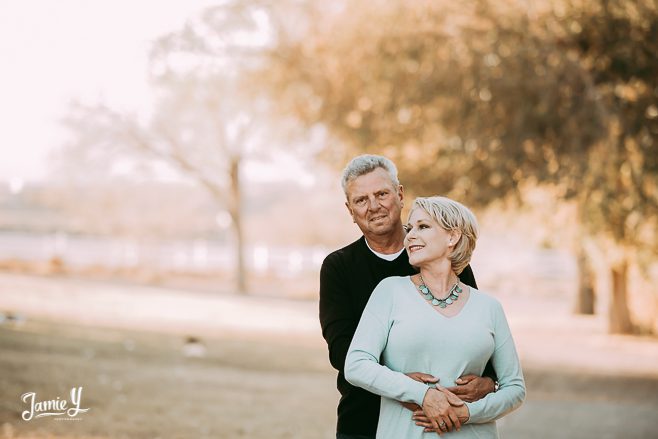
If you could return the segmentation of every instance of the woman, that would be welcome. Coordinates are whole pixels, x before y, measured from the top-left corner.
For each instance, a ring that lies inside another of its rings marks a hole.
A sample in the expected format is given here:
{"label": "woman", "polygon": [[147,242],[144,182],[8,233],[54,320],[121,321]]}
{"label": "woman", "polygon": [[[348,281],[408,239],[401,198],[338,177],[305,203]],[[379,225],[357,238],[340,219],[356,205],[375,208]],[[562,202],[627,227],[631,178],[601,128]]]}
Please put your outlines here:
{"label": "woman", "polygon": [[[411,264],[421,269],[417,275],[384,279],[373,292],[361,318],[346,359],[345,376],[350,383],[382,396],[377,438],[420,438],[429,433],[413,421],[400,402],[412,402],[420,405],[433,430],[440,434],[448,432],[450,438],[498,438],[495,420],[517,408],[525,397],[525,386],[518,357],[502,307],[497,300],[461,283],[457,276],[470,261],[478,233],[476,220],[471,211],[459,203],[444,197],[416,198],[409,216],[405,246]],[[491,358],[498,377],[499,390],[476,402],[451,407],[443,392],[408,377],[405,373],[421,370],[440,378],[441,386],[452,386],[457,378],[466,374],[481,375],[487,362]]]}

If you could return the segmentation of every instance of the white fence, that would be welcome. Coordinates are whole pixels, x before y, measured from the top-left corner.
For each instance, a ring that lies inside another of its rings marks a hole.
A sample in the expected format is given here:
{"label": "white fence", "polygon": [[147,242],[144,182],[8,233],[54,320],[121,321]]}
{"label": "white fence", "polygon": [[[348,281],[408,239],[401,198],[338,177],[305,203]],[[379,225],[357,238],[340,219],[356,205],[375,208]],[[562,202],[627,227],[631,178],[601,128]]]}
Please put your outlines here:
{"label": "white fence", "polygon": [[[32,262],[44,262],[56,257],[62,259],[67,266],[79,268],[93,266],[100,266],[110,268],[125,268],[141,266],[164,270],[172,270],[190,272],[205,272],[215,270],[231,270],[235,265],[235,251],[231,246],[207,240],[142,241],[129,239],[79,236],[62,234],[41,235],[15,232],[0,232],[0,260],[16,260]],[[245,246],[246,263],[249,269],[256,272],[265,272],[273,270],[280,274],[293,276],[306,271],[318,271],[323,259],[331,251],[322,247],[304,247],[300,246],[276,247],[261,244]]]}

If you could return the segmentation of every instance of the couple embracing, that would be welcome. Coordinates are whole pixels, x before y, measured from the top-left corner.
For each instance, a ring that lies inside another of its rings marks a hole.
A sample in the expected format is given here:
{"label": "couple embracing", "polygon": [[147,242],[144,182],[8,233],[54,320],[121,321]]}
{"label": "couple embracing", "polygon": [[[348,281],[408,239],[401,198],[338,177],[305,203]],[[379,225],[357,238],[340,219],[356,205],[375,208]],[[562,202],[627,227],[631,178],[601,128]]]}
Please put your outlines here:
{"label": "couple embracing", "polygon": [[320,280],[320,320],[331,363],[338,371],[337,384],[341,397],[338,407],[337,439],[405,439],[447,434],[452,438],[498,438],[495,420],[517,408],[525,399],[525,385],[517,353],[502,306],[496,299],[478,290],[469,262],[478,237],[478,225],[472,211],[456,201],[438,196],[415,199],[405,225],[400,217],[405,197],[395,165],[384,156],[364,155],[353,159],[344,170],[341,183],[346,196],[346,207],[364,236],[351,244],[328,255],[322,265]]}

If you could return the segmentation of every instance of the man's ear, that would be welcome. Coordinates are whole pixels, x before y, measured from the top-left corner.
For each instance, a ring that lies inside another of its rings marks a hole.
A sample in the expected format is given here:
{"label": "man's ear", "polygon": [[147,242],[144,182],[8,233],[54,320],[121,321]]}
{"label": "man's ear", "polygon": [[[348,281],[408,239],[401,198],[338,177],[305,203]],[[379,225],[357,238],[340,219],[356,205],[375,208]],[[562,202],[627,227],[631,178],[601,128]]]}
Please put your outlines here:
{"label": "man's ear", "polygon": [[346,200],[345,205],[349,213],[352,218],[354,223],[356,223],[356,221],[354,217],[353,211],[350,206],[348,200],[347,202]]}
{"label": "man's ear", "polygon": [[401,204],[402,207],[404,207],[404,189],[402,185],[399,185],[398,188],[398,194]]}

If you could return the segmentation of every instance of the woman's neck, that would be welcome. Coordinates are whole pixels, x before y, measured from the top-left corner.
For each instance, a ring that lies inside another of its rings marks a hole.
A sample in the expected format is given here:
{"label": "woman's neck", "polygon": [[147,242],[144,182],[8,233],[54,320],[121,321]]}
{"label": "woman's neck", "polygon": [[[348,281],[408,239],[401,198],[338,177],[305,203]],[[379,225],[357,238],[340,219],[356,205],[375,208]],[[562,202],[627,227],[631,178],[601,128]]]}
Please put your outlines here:
{"label": "woman's neck", "polygon": [[437,261],[429,265],[424,265],[420,267],[420,275],[425,285],[433,292],[435,296],[440,298],[448,292],[456,282],[459,282],[459,279],[452,269],[449,259],[444,261]]}

